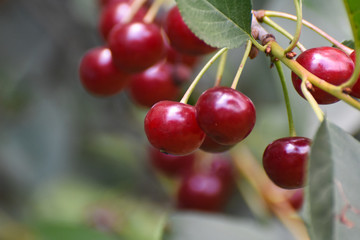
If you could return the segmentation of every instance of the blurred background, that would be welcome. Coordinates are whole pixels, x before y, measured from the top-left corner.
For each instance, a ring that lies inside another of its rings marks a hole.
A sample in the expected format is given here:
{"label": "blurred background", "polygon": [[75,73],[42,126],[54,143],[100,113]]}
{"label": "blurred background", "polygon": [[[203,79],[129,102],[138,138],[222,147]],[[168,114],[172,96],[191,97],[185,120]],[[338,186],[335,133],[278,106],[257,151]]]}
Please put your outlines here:
{"label": "blurred background", "polygon": [[[143,119],[147,110],[134,105],[125,92],[110,98],[97,98],[86,92],[81,85],[78,74],[78,65],[82,56],[88,49],[105,44],[98,31],[99,4],[97,0],[0,0],[0,239],[78,239],[150,239],[148,234],[158,227],[156,220],[173,209],[173,201],[166,193],[148,162],[148,143],[143,130]],[[238,88],[252,99],[257,110],[257,123],[246,143],[259,160],[268,142],[288,134],[286,114],[280,85],[275,70],[270,68],[270,62],[262,53],[255,60],[248,60]],[[304,1],[304,18],[317,25],[340,41],[352,39],[345,12],[339,1],[309,1]],[[312,138],[315,133],[318,121],[307,103],[299,97],[288,82],[298,134]],[[360,113],[345,104],[339,103],[323,108],[328,117],[349,132],[360,137]],[[268,9],[294,13],[292,1],[277,1],[253,0],[254,9]],[[230,51],[223,82],[230,85],[242,56],[243,48]],[[252,214],[240,197],[235,195],[224,214],[247,216]],[[308,48],[330,44],[309,30],[304,28],[301,42]],[[214,66],[204,77],[194,94],[194,98],[213,84],[216,68]],[[293,34],[296,25],[288,21],[274,19]],[[289,41],[276,33],[279,43],[286,45]],[[194,76],[202,66],[201,62],[194,71]],[[110,227],[118,230],[109,234]],[[286,70],[286,76],[290,78],[290,73]]]}

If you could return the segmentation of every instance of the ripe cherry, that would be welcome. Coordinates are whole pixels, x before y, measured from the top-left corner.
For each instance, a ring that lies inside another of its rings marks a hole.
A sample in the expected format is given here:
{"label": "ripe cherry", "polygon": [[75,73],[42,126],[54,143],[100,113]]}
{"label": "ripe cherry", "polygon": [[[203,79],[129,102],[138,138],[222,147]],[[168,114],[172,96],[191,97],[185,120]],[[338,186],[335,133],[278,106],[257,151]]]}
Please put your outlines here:
{"label": "ripe cherry", "polygon": [[310,139],[303,137],[286,137],[284,138],[278,139],[268,145],[264,152],[263,157],[263,164],[265,171],[271,180],[277,185],[283,188],[288,189],[300,188],[303,187],[307,161],[311,143]]}
{"label": "ripe cherry", "polygon": [[162,173],[169,176],[180,176],[184,175],[188,173],[192,170],[195,160],[195,155],[194,153],[184,156],[178,156],[164,153],[155,148],[151,147],[149,149],[150,160],[153,167]]}
{"label": "ripe cherry", "polygon": [[176,64],[183,64],[187,66],[192,68],[193,67],[199,62],[199,56],[185,54],[181,53],[172,47],[167,43],[166,45],[167,53],[166,60],[171,63]]}
{"label": "ripe cherry", "polygon": [[187,209],[207,211],[219,211],[223,207],[226,200],[228,196],[227,188],[224,183],[219,176],[211,173],[196,172],[187,176],[181,181],[177,197],[177,204],[178,208],[183,209]]}
{"label": "ripe cherry", "polygon": [[[351,95],[357,98],[360,98],[360,75],[356,83],[355,84],[354,86],[353,84],[352,90],[350,94]],[[350,55],[350,57],[355,64],[356,57],[356,54],[354,50]]]}
{"label": "ripe cherry", "polygon": [[[354,69],[354,65],[350,58],[346,54],[340,50],[336,48],[330,47],[321,47],[309,49],[300,54],[296,60],[297,62],[310,72],[317,76],[325,81],[334,85],[339,85],[343,83],[348,80],[351,76]],[[330,104],[339,101],[339,99],[320,89],[314,86],[314,91],[311,93],[319,104]],[[302,80],[296,74],[292,72],[292,81],[295,88],[298,93],[303,97],[304,97],[301,90],[301,84]]]}
{"label": "ripe cherry", "polygon": [[87,91],[88,91],[94,95],[101,96],[108,96],[113,95],[118,93],[128,84],[129,80],[129,75],[122,72],[117,69],[114,65],[111,52],[108,48],[104,47],[98,47],[92,49],[85,53],[82,59],[79,67],[79,71],[81,82]]}
{"label": "ripe cherry", "polygon": [[131,81],[129,85],[129,92],[133,100],[140,105],[147,107],[150,107],[156,103],[162,100],[175,100],[180,93],[180,88],[177,84],[175,78],[174,69],[173,65],[163,62],[160,63],[149,68],[142,73],[136,74],[131,77]]}
{"label": "ripe cherry", "polygon": [[163,58],[165,57],[166,51],[162,34],[158,26],[154,24],[148,24],[140,22],[134,22],[132,23],[116,25],[110,33],[108,41],[110,49],[111,49],[116,66],[123,71],[131,73],[137,73],[142,71],[155,64]]}
{"label": "ripe cherry", "polygon": [[200,147],[200,149],[206,152],[213,153],[218,153],[227,151],[233,147],[235,145],[224,145],[217,142],[207,135],[206,136],[204,140],[204,141]]}
{"label": "ripe cherry", "polygon": [[149,141],[154,147],[170,154],[179,155],[184,155],[189,154],[199,148],[205,138],[205,134],[201,129],[197,123],[195,109],[193,106],[177,102],[169,101],[160,101],[153,106],[146,115],[144,123],[145,132]]}
{"label": "ripe cherry", "polygon": [[219,178],[223,181],[225,188],[226,186],[229,191],[232,186],[234,178],[233,171],[233,167],[230,160],[224,155],[219,154],[215,154],[210,165],[210,167],[209,172],[219,177]]}
{"label": "ripe cherry", "polygon": [[216,49],[210,46],[200,39],[191,31],[183,20],[179,10],[177,6],[172,7],[169,11],[165,21],[164,28],[170,41],[171,46],[180,52],[184,54],[196,55],[200,55],[207,54],[212,52]]}
{"label": "ripe cherry", "polygon": [[304,199],[304,189],[302,188],[298,189],[296,189],[289,198],[289,202],[292,207],[296,210],[298,210],[302,207]]}
{"label": "ripe cherry", "polygon": [[252,130],[255,124],[256,116],[255,108],[251,100],[243,94],[229,87],[213,87],[202,93],[197,102],[195,108],[196,106],[197,119],[200,126],[207,135],[217,142],[224,145],[232,145],[244,139]]}
{"label": "ripe cherry", "polygon": [[[127,0],[118,0],[114,1],[114,0],[105,6],[102,10],[100,15],[99,26],[99,30],[102,35],[104,39],[107,39],[110,32],[114,26],[118,24],[122,24],[122,22],[125,16],[130,12],[131,6],[130,2]],[[146,13],[146,9],[144,8],[140,8],[138,12],[135,15],[132,20],[133,22],[138,21],[142,21],[142,20]]]}

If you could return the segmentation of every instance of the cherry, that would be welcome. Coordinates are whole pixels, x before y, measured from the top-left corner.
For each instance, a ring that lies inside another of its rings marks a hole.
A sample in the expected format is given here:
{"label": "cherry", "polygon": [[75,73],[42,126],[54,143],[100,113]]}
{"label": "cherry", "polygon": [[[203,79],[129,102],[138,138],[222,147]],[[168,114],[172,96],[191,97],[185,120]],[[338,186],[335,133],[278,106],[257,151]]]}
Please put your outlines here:
{"label": "cherry", "polygon": [[[340,50],[336,48],[330,47],[321,47],[309,49],[300,54],[296,60],[299,64],[312,73],[325,81],[334,85],[339,85],[343,83],[348,80],[351,76],[354,69],[354,65],[350,58],[346,54]],[[339,99],[320,89],[314,86],[314,91],[311,93],[319,104],[330,104],[339,101]],[[295,88],[298,93],[303,97],[304,97],[301,90],[301,84],[302,80],[292,71],[292,81]]]}
{"label": "cherry", "polygon": [[207,134],[201,146],[200,145],[200,149],[206,152],[213,153],[218,153],[227,151],[233,147],[235,145],[225,145],[218,143],[210,137]]}
{"label": "cherry", "polygon": [[[355,84],[354,86],[353,84],[352,90],[350,94],[351,95],[357,98],[360,98],[360,75],[356,83]],[[356,54],[354,50],[350,55],[350,57],[355,64],[356,57]]]}
{"label": "cherry", "polygon": [[296,210],[298,210],[302,207],[304,199],[304,192],[303,188],[299,188],[301,189],[296,189],[293,194],[289,197],[289,202],[292,207]]}
{"label": "cherry", "polygon": [[184,175],[189,172],[190,172],[193,167],[195,160],[195,154],[191,154],[184,156],[177,156],[169,154],[163,153],[157,149],[152,147],[149,148],[150,159],[152,166],[159,171],[164,174],[170,176],[179,176]]}
{"label": "cherry", "polygon": [[311,140],[304,137],[284,137],[276,140],[269,144],[265,150],[263,156],[263,164],[265,171],[271,180],[277,185],[283,188],[288,189],[301,188],[304,184],[304,178],[308,156],[310,149]]}
{"label": "cherry", "polygon": [[149,141],[154,147],[170,154],[179,155],[184,155],[189,154],[199,148],[205,138],[205,134],[200,128],[196,120],[195,108],[193,106],[177,102],[169,101],[160,101],[153,106],[146,115],[144,123],[145,132]]}
{"label": "cherry", "polygon": [[164,28],[170,41],[171,46],[180,52],[184,54],[196,55],[200,55],[207,54],[213,52],[216,48],[211,47],[202,40],[197,37],[188,27],[182,18],[179,10],[177,6],[175,6],[171,9],[170,9],[164,23]]}
{"label": "cherry", "polygon": [[202,93],[197,102],[196,105],[197,118],[199,125],[207,135],[217,142],[224,145],[232,145],[244,139],[252,130],[255,124],[256,114],[254,106],[251,100],[243,94],[229,87],[213,87]]}
{"label": "cherry", "polygon": [[166,60],[171,63],[176,64],[183,64],[189,67],[194,67],[199,61],[199,56],[190,55],[181,53],[172,47],[168,44],[166,44],[167,52]]}
{"label": "cherry", "polygon": [[132,23],[116,25],[109,34],[109,46],[113,54],[115,64],[120,69],[126,72],[135,73],[143,71],[161,60],[165,55],[165,50],[164,39],[158,26],[154,24],[148,24],[140,22],[134,22]]}
{"label": "cherry", "polygon": [[140,105],[147,107],[150,107],[156,103],[162,100],[175,100],[180,93],[180,88],[175,80],[174,70],[173,65],[163,62],[149,68],[142,73],[136,74],[131,77],[131,81],[129,85],[129,92],[133,100]]}
{"label": "cherry", "polygon": [[229,191],[233,181],[233,167],[229,159],[223,155],[216,154],[212,160],[210,167],[209,172],[217,176],[221,179],[224,184],[224,186],[228,186]]}
{"label": "cherry", "polygon": [[224,204],[228,194],[225,185],[219,176],[211,173],[196,172],[187,176],[181,181],[177,196],[177,207],[181,209],[189,209],[207,211],[220,211]]}
{"label": "cherry", "polygon": [[108,96],[116,94],[120,92],[127,84],[129,80],[129,76],[116,68],[113,62],[111,51],[105,47],[98,47],[92,49],[85,53],[80,63],[79,69],[79,73],[81,81],[86,90],[95,95],[100,96]]}
{"label": "cherry", "polygon": [[[127,0],[119,0],[115,1],[113,0],[107,5],[102,10],[100,15],[99,26],[99,30],[105,40],[106,39],[108,38],[110,32],[114,26],[118,24],[122,24],[122,22],[124,18],[129,12],[131,8],[131,3]],[[132,21],[142,21],[142,20],[146,13],[146,9],[144,8],[140,8],[133,18]]]}

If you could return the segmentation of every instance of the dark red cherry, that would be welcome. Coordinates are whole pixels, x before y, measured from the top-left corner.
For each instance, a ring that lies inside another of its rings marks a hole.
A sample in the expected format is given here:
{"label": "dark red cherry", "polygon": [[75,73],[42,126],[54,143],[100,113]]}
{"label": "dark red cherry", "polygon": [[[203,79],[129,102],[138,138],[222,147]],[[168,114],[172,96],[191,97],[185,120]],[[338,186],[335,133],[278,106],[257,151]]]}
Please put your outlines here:
{"label": "dark red cherry", "polygon": [[154,24],[148,24],[140,22],[116,25],[111,32],[109,38],[109,46],[112,52],[115,64],[120,69],[126,72],[133,73],[137,73],[143,71],[158,62],[165,57],[166,51],[162,34],[158,26]]}
{"label": "dark red cherry", "polygon": [[189,154],[199,148],[205,137],[205,133],[200,128],[196,120],[195,108],[193,106],[177,102],[169,101],[160,101],[153,106],[146,115],[144,123],[145,132],[149,141],[154,147],[170,154],[179,155],[184,155]]}
{"label": "dark red cherry", "polygon": [[291,189],[300,188],[304,186],[304,180],[306,168],[311,141],[307,138],[303,137],[286,137],[284,138],[278,139],[268,145],[264,152],[263,157],[263,166],[265,171],[269,177],[274,183],[280,187],[287,189]]}
{"label": "dark red cherry", "polygon": [[224,145],[232,145],[244,139],[252,130],[255,124],[256,116],[255,108],[251,100],[246,96],[238,91],[228,87],[213,87],[202,93],[197,102],[195,107],[196,107],[197,118],[199,125],[207,135],[217,142]]}
{"label": "dark red cherry", "polygon": [[296,210],[298,210],[302,207],[304,199],[304,189],[302,188],[298,189],[296,189],[289,198],[289,202],[292,207]]}
{"label": "dark red cherry", "polygon": [[140,105],[147,107],[150,107],[156,103],[162,100],[173,100],[177,99],[180,93],[180,88],[177,84],[174,73],[174,69],[173,65],[163,62],[160,63],[149,68],[142,73],[136,74],[131,77],[131,81],[129,85],[129,92],[133,100]]}
{"label": "dark red cherry", "polygon": [[[297,57],[296,61],[306,69],[310,72],[317,76],[325,81],[334,85],[339,85],[347,81],[351,76],[354,69],[354,65],[350,58],[346,54],[340,50],[336,48],[330,47],[320,47],[306,50]],[[330,104],[339,101],[339,99],[320,89],[314,86],[314,90],[315,91],[311,92],[315,99],[319,104]],[[297,92],[303,97],[304,97],[301,90],[301,83],[302,81],[293,71],[291,76],[293,84]]]}
{"label": "dark red cherry", "polygon": [[79,69],[79,73],[82,85],[84,86],[87,91],[94,95],[101,96],[108,96],[113,95],[118,93],[128,84],[129,80],[129,75],[122,72],[117,69],[114,65],[111,52],[108,48],[104,47],[98,47],[92,49],[85,53],[80,63]]}
{"label": "dark red cherry", "polygon": [[214,174],[201,172],[199,173],[194,173],[186,177],[181,181],[177,196],[177,207],[181,209],[188,209],[206,211],[219,211],[224,205],[228,195],[226,188],[223,182],[220,177]]}
{"label": "dark red cherry", "polygon": [[200,55],[207,54],[213,52],[216,48],[211,47],[202,40],[197,37],[188,27],[185,23],[182,18],[179,10],[177,6],[172,7],[169,11],[165,21],[164,28],[170,41],[171,46],[175,48],[178,51],[184,54],[196,55]]}
{"label": "dark red cherry", "polygon": [[207,135],[206,136],[204,140],[204,141],[200,147],[200,149],[206,152],[213,153],[218,153],[227,151],[231,149],[234,145],[224,145],[217,142]]}
{"label": "dark red cherry", "polygon": [[[131,6],[129,1],[127,0],[114,0],[111,2],[103,8],[100,15],[99,26],[99,30],[102,35],[104,39],[107,39],[110,32],[115,25],[120,24],[121,24],[124,18],[130,11]],[[142,21],[142,20],[146,13],[146,9],[144,8],[140,8],[138,12],[135,15],[132,20],[133,22],[138,21]]]}
{"label": "dark red cherry", "polygon": [[164,153],[155,148],[151,147],[149,150],[150,159],[152,166],[160,172],[166,175],[171,176],[179,176],[184,175],[192,170],[195,160],[195,154],[193,153],[188,155],[182,156],[178,156]]}
{"label": "dark red cherry", "polygon": [[130,2],[130,0],[99,0],[99,4],[101,7],[105,7],[111,3],[116,2]]}
{"label": "dark red cherry", "polygon": [[169,45],[169,43],[166,43],[167,54],[166,59],[169,62],[175,64],[183,64],[189,67],[193,68],[199,61],[199,56],[185,54],[181,53]]}
{"label": "dark red cherry", "polygon": [[[352,86],[352,90],[350,94],[351,95],[357,98],[360,98],[360,75],[357,81],[353,87]],[[350,57],[355,64],[356,57],[356,54],[354,50],[350,55]]]}
{"label": "dark red cherry", "polygon": [[227,185],[229,191],[232,186],[233,178],[234,177],[233,172],[233,166],[230,160],[224,155],[219,154],[215,154],[210,165],[210,167],[209,172],[219,177],[223,182],[226,188]]}

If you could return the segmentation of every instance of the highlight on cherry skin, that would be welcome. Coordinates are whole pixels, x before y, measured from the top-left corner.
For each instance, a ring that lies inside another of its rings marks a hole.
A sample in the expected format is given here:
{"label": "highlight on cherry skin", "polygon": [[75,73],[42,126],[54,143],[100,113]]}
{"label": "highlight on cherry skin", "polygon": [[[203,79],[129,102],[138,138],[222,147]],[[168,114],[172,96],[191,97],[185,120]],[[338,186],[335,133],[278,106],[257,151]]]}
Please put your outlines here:
{"label": "highlight on cherry skin", "polygon": [[276,140],[269,144],[266,148],[263,155],[263,166],[266,173],[271,180],[277,185],[282,188],[289,189],[294,189],[303,187],[305,178],[306,166],[308,160],[308,156],[310,149],[311,140],[305,137],[284,137]]}
{"label": "highlight on cherry skin", "polygon": [[[354,64],[350,57],[340,50],[336,48],[330,47],[319,47],[315,48],[309,49],[303,52],[297,57],[296,61],[306,69],[310,72],[327,82],[337,86],[347,81],[351,76],[354,70]],[[311,93],[319,105],[320,104],[329,104],[334,103],[339,101],[339,99],[324,91],[314,86],[314,91],[311,91]],[[304,98],[303,94],[301,90],[301,78],[292,72],[291,76],[293,84],[297,92]]]}
{"label": "highlight on cherry skin", "polygon": [[167,153],[177,155],[184,155],[192,153],[200,147],[205,138],[205,134],[198,125],[196,118],[195,107],[190,105],[172,101],[160,101],[153,106],[148,112],[144,121],[144,127],[146,135],[150,143],[156,148]]}

